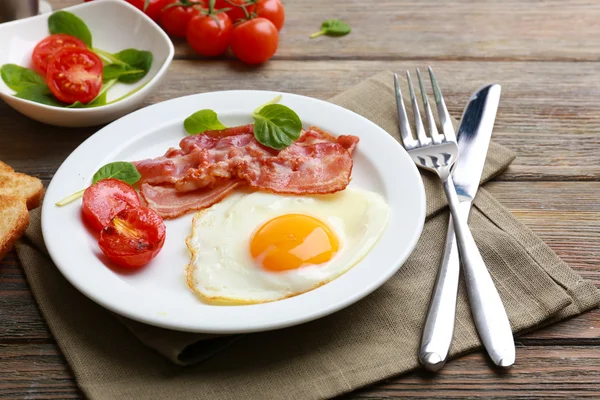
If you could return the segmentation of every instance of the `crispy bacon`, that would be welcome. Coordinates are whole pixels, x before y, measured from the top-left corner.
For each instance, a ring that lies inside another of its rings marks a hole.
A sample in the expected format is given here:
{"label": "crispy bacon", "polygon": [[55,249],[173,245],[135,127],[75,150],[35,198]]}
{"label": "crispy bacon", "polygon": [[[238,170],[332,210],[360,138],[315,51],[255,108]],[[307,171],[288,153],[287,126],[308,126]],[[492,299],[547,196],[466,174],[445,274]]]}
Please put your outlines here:
{"label": "crispy bacon", "polygon": [[142,184],[140,192],[142,197],[149,207],[156,211],[162,218],[169,219],[175,218],[194,210],[198,210],[206,208],[220,201],[230,193],[234,189],[242,184],[239,180],[234,181],[227,181],[221,182],[213,188],[183,193],[178,192],[173,186],[157,186],[146,183]]}
{"label": "crispy bacon", "polygon": [[258,190],[266,190],[278,193],[295,194],[323,194],[332,193],[345,189],[349,182],[353,164],[351,155],[345,148],[336,143],[321,142],[306,146],[299,144],[293,144],[280,152],[278,156],[263,160],[258,168],[252,167],[240,172],[239,176],[247,181],[250,186]]}
{"label": "crispy bacon", "polygon": [[359,141],[358,137],[349,135],[334,136],[315,127],[310,128],[302,133],[300,138],[290,146],[279,152],[258,143],[253,134],[253,124],[217,131],[212,131],[186,137],[179,144],[180,149],[170,148],[164,156],[136,162],[136,167],[142,176],[142,195],[149,205],[166,218],[173,218],[193,209],[205,208],[219,201],[242,181],[254,189],[289,194],[325,194],[342,190],[349,184],[353,163],[351,154]]}

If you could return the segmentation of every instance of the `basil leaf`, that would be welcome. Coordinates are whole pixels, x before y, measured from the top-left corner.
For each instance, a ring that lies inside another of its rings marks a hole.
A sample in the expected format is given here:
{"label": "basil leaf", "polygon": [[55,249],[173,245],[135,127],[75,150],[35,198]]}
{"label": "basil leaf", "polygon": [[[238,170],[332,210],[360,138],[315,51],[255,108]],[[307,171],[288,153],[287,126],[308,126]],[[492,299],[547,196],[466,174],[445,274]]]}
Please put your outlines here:
{"label": "basil leaf", "polygon": [[111,63],[104,68],[103,74],[105,79],[109,79],[118,78],[120,82],[127,83],[134,83],[145,77],[152,65],[153,60],[153,56],[151,52],[134,49],[127,49],[114,54],[109,53],[96,48],[92,50],[100,56],[107,60]]}
{"label": "basil leaf", "polygon": [[101,180],[106,179],[112,178],[117,179],[129,184],[133,184],[137,182],[141,177],[135,166],[129,162],[112,162],[102,167],[94,174],[93,179],[94,184]]}
{"label": "basil leaf", "polygon": [[26,87],[15,94],[16,97],[28,100],[47,105],[58,107],[65,107],[66,105],[55,98],[46,84],[39,84]]}
{"label": "basil leaf", "polygon": [[0,74],[4,82],[8,87],[16,92],[18,92],[31,86],[45,85],[45,82],[43,78],[33,70],[14,64],[5,64],[0,69]]}
{"label": "basil leaf", "polygon": [[264,106],[258,113],[251,114],[255,120],[254,129],[254,133],[255,137],[259,143],[277,150],[286,148],[299,138],[302,127],[301,121],[297,114],[289,108],[280,104],[272,104]]}
{"label": "basil leaf", "polygon": [[323,22],[321,26],[321,30],[311,35],[310,34],[310,38],[314,38],[322,35],[337,36],[343,36],[351,32],[350,25],[340,20],[331,19]]}
{"label": "basil leaf", "polygon": [[48,27],[51,34],[66,34],[77,37],[85,43],[88,47],[92,47],[92,36],[90,31],[86,24],[78,16],[66,11],[56,11],[48,19]]}
{"label": "basil leaf", "polygon": [[218,117],[215,111],[209,109],[205,109],[196,112],[184,120],[184,128],[188,134],[198,134],[210,130],[222,130],[227,128],[218,119]]}

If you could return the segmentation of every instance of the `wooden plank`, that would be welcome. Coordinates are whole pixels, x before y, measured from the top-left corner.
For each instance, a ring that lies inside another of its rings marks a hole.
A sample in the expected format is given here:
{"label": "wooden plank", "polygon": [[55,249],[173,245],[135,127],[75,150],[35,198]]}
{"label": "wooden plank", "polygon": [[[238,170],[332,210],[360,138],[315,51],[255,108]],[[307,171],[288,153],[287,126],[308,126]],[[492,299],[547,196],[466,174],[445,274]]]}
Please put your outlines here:
{"label": "wooden plank", "polygon": [[16,255],[13,250],[0,263],[0,322],[0,343],[17,343],[27,341],[47,341],[52,340],[52,336],[38,308],[22,270],[18,263]]}
{"label": "wooden plank", "polygon": [[471,354],[450,362],[439,373],[434,374],[421,370],[389,381],[379,385],[352,393],[348,398],[459,398],[544,398],[600,398],[600,388],[598,384],[600,376],[600,347],[534,347],[517,347],[517,363],[508,371],[493,370],[484,355],[480,353]]}
{"label": "wooden plank", "polygon": [[[569,1],[568,6],[561,0],[540,0],[523,2],[519,0],[487,1],[454,0],[442,3],[436,0],[387,0],[367,5],[363,0],[306,0],[300,1],[284,0],[286,15],[286,24],[281,35],[276,59],[384,59],[389,60],[421,58],[427,60],[439,59],[514,60],[598,60],[597,22],[600,18],[600,3],[592,0]],[[310,40],[308,36],[319,29],[321,21],[330,18],[340,18],[351,24],[353,31],[350,35],[340,38],[322,37]],[[177,57],[197,57],[184,41],[176,41]],[[78,4],[80,0],[51,0],[56,7]]]}
{"label": "wooden plank", "polygon": [[591,279],[596,285],[600,285],[600,227],[600,203],[597,198],[600,191],[600,182],[538,182],[525,184],[517,182],[492,182],[485,187],[523,223],[529,227],[566,262],[586,279]]}
{"label": "wooden plank", "polygon": [[62,355],[55,344],[36,344],[8,345],[0,344],[0,399],[73,399],[84,398],[77,387],[74,379]]}
{"label": "wooden plank", "polygon": [[[494,82],[502,83],[503,92],[494,135],[494,139],[516,151],[518,158],[500,180],[600,180],[600,113],[600,103],[596,100],[600,89],[600,63],[508,62],[435,62],[431,63],[442,86],[451,114],[460,118],[464,105],[472,92],[484,84]],[[262,68],[255,69],[219,61],[204,62],[179,60],[174,62],[159,88],[145,103],[147,105],[190,94],[217,90],[248,89],[278,90],[326,99],[385,69],[400,71],[428,64],[417,60],[398,62],[341,61],[337,62],[302,62],[284,61],[272,62]],[[0,114],[0,159],[11,164],[16,168],[48,180],[65,157],[99,128],[71,129],[52,127],[32,121],[1,102]]]}
{"label": "wooden plank", "polygon": [[[599,398],[600,388],[597,383],[600,379],[600,346],[584,347],[580,346],[524,347],[518,346],[517,351],[517,364],[508,371],[497,371],[491,368],[483,354],[477,353],[467,355],[448,363],[442,371],[435,375],[420,370],[350,394],[343,398],[397,398],[414,397],[427,398],[432,397],[451,398],[460,396],[488,398],[510,396],[518,396],[530,398],[577,397]],[[77,398],[82,397],[56,346],[52,344],[24,344],[10,346],[0,345],[0,392],[0,399],[21,399],[25,396],[30,399]]]}

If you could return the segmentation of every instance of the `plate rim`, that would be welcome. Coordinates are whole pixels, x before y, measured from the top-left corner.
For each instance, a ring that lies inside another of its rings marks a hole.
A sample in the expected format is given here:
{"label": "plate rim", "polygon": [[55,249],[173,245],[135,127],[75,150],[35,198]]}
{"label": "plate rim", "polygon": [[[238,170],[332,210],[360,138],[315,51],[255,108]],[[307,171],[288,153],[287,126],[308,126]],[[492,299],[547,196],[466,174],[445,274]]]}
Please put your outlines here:
{"label": "plate rim", "polygon": [[[81,282],[72,279],[68,272],[68,268],[64,268],[58,260],[58,256],[52,248],[51,234],[49,226],[51,221],[47,221],[49,207],[55,207],[52,200],[47,195],[42,206],[41,217],[42,235],[50,257],[61,274],[81,293],[104,308],[130,319],[150,325],[173,330],[189,332],[225,334],[258,332],[288,327],[311,321],[329,315],[355,303],[370,294],[382,285],[399,270],[413,252],[422,233],[424,226],[426,214],[426,201],[424,185],[417,168],[404,148],[393,137],[377,124],[355,112],[333,103],[327,101],[306,96],[281,91],[261,90],[225,90],[206,92],[178,97],[162,102],[153,104],[126,115],[108,124],[89,137],[75,148],[66,158],[57,170],[47,188],[47,193],[52,193],[60,171],[81,151],[101,138],[103,132],[112,130],[114,124],[120,123],[124,120],[133,120],[143,114],[162,107],[170,103],[187,101],[195,98],[225,95],[263,95],[291,97],[337,109],[341,112],[352,114],[354,118],[360,119],[382,133],[388,142],[398,149],[402,156],[410,161],[409,166],[410,173],[416,177],[418,204],[417,228],[413,233],[410,241],[405,248],[404,252],[395,257],[397,266],[388,269],[367,285],[364,285],[361,292],[351,294],[334,304],[329,304],[300,317],[293,318],[271,322],[264,322],[251,327],[199,327],[195,324],[173,324],[167,318],[141,314],[115,306],[93,292],[89,292]],[[131,135],[128,139],[132,139],[139,135]],[[276,301],[268,304],[280,303],[284,301]],[[292,298],[302,298],[301,294]],[[249,306],[234,306],[237,308]]]}

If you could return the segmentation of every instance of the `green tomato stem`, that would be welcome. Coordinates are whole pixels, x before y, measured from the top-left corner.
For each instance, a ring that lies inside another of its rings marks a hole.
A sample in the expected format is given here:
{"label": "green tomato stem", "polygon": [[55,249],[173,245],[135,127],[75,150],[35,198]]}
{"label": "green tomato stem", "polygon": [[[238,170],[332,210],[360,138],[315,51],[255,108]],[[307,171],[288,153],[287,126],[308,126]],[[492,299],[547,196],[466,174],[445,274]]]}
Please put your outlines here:
{"label": "green tomato stem", "polygon": [[122,100],[132,95],[140,90],[147,85],[150,81],[147,82],[143,84],[122,96],[116,99],[106,103],[106,105],[112,104]]}
{"label": "green tomato stem", "polygon": [[132,75],[146,72],[143,70],[138,69],[136,70],[131,70],[119,73],[119,77],[122,76],[128,75]]}
{"label": "green tomato stem", "polygon": [[96,98],[93,99],[92,102],[105,93],[117,82],[117,79],[112,79],[105,83],[96,97]]}
{"label": "green tomato stem", "polygon": [[56,206],[63,206],[72,202],[82,197],[84,193],[87,188],[76,192],[65,198],[55,203]]}
{"label": "green tomato stem", "polygon": [[261,105],[255,109],[252,113],[253,115],[259,113],[261,109],[268,105],[277,103],[282,99],[282,95],[280,94],[269,101]]}
{"label": "green tomato stem", "polygon": [[327,33],[325,30],[320,30],[322,31],[316,32],[314,33],[309,36],[310,39],[318,37]]}

